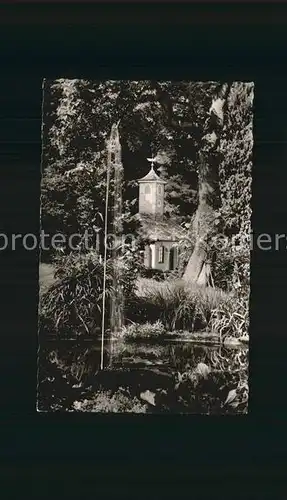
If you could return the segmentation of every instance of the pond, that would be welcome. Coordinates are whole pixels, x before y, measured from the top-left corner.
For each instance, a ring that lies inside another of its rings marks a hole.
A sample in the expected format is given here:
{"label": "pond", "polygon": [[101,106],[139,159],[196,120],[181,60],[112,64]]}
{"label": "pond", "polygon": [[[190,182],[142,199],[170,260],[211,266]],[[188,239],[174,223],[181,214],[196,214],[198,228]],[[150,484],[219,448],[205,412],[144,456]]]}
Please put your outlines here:
{"label": "pond", "polygon": [[[104,365],[106,370],[100,371],[100,342],[93,340],[56,340],[41,342],[38,365],[38,411],[75,411],[82,401],[88,402],[94,400],[96,394],[102,391],[106,394],[113,395],[119,391],[127,397],[142,402],[146,413],[162,412],[181,413],[223,413],[224,402],[230,391],[234,390],[243,381],[245,389],[248,381],[248,346],[232,347],[217,345],[205,345],[182,341],[148,342],[128,342],[121,340],[113,341],[112,351],[109,344],[105,345]],[[195,375],[197,366],[206,371],[199,379]],[[240,413],[240,403],[230,411]],[[91,404],[89,411],[101,411]],[[104,411],[126,411],[109,409]]]}

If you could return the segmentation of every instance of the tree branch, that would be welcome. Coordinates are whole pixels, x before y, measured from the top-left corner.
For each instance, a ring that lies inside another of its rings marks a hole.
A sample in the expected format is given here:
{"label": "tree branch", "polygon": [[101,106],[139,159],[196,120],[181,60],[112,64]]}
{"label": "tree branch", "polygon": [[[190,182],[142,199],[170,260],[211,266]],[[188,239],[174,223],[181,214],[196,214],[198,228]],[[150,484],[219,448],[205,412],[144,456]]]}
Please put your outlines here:
{"label": "tree branch", "polygon": [[157,81],[150,81],[152,87],[156,92],[157,99],[161,106],[166,116],[167,120],[167,126],[176,129],[183,129],[183,128],[192,130],[195,128],[193,123],[191,122],[176,120],[174,116],[173,104],[172,99],[168,92],[161,87]]}

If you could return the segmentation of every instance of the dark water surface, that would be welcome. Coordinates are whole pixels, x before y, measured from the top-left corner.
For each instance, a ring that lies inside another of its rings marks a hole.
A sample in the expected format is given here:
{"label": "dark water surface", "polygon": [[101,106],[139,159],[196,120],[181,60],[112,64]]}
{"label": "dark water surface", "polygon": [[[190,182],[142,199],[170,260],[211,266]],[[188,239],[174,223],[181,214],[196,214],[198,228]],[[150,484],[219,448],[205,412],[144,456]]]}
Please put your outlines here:
{"label": "dark water surface", "polygon": [[[169,341],[158,343],[113,341],[112,348],[110,344],[105,344],[104,371],[100,371],[100,360],[101,346],[99,341],[67,340],[55,340],[42,343],[39,350],[38,371],[38,409],[42,411],[57,410],[66,410],[70,408],[74,401],[86,395],[87,387],[94,392],[102,388],[115,391],[120,387],[129,387],[134,396],[138,397],[140,391],[147,390],[155,390],[159,387],[172,387],[172,376],[176,373],[194,369],[200,363],[216,367],[219,362],[220,368],[231,372],[236,371],[238,366],[235,362],[240,355],[246,360],[248,356],[248,346],[228,348],[223,346],[210,346],[182,341],[173,342]],[[246,376],[248,367],[246,362],[245,366]]]}

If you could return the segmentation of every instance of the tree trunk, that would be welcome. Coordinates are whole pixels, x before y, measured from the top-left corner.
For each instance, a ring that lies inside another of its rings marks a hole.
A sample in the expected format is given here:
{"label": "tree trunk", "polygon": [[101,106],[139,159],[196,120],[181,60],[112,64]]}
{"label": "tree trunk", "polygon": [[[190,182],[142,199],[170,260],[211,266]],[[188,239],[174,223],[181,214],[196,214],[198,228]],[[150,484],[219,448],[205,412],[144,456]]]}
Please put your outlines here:
{"label": "tree trunk", "polygon": [[[225,110],[230,89],[230,85],[225,83],[220,86],[216,96],[213,98],[209,113],[207,128],[204,132],[201,151],[199,155],[199,172],[198,176],[199,192],[199,202],[192,230],[195,237],[195,245],[191,256],[185,270],[182,278],[186,281],[206,285],[212,282],[211,267],[211,261],[212,259],[210,241],[213,234],[216,234],[217,228],[215,221],[217,217],[216,211],[219,207],[220,194],[219,191],[219,164],[220,160],[219,147],[220,138],[225,122]],[[189,130],[191,135],[195,133],[194,124],[190,122],[182,122],[175,119],[172,100],[166,91],[162,89],[160,83],[152,81],[151,84],[156,91],[158,99],[166,115],[167,122],[167,126],[180,130],[184,129]]]}
{"label": "tree trunk", "polygon": [[183,277],[185,281],[197,283],[203,285],[208,285],[211,278],[211,264],[210,239],[215,231],[216,210],[219,208],[219,190],[217,162],[215,152],[212,159],[208,158],[202,152],[199,170],[199,202],[192,229],[195,239],[195,245],[191,256],[185,270]]}
{"label": "tree trunk", "polygon": [[211,238],[216,235],[217,229],[215,222],[217,218],[217,211],[220,205],[219,178],[219,167],[220,157],[219,148],[220,134],[222,130],[224,121],[224,109],[226,102],[229,87],[225,83],[221,88],[220,93],[213,101],[210,109],[209,132],[204,136],[202,148],[199,157],[199,169],[198,178],[199,202],[192,229],[195,240],[195,245],[192,253],[182,278],[187,282],[200,284],[206,286],[212,283],[212,259]]}
{"label": "tree trunk", "polygon": [[[118,128],[114,126],[114,132],[112,144],[112,165],[114,177],[114,194],[113,217],[113,246],[112,251],[113,277],[113,283],[111,297],[110,325],[111,335],[117,336],[123,325],[123,316],[124,302],[123,285],[121,279],[123,271],[121,266],[122,246],[122,233],[123,229],[122,224],[122,194],[123,172],[123,167],[121,157],[121,148]],[[111,344],[110,349],[111,359],[112,361],[112,341]]]}

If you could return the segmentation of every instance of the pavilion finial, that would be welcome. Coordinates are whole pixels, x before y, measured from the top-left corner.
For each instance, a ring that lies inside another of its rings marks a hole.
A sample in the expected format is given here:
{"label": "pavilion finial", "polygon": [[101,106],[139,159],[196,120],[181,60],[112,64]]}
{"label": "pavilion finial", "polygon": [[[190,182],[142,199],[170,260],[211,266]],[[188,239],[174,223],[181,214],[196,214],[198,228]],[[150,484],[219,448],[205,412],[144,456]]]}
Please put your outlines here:
{"label": "pavilion finial", "polygon": [[154,164],[156,161],[156,157],[151,157],[153,158],[147,158],[147,162],[148,160],[151,164],[151,168],[153,171],[154,165]]}

